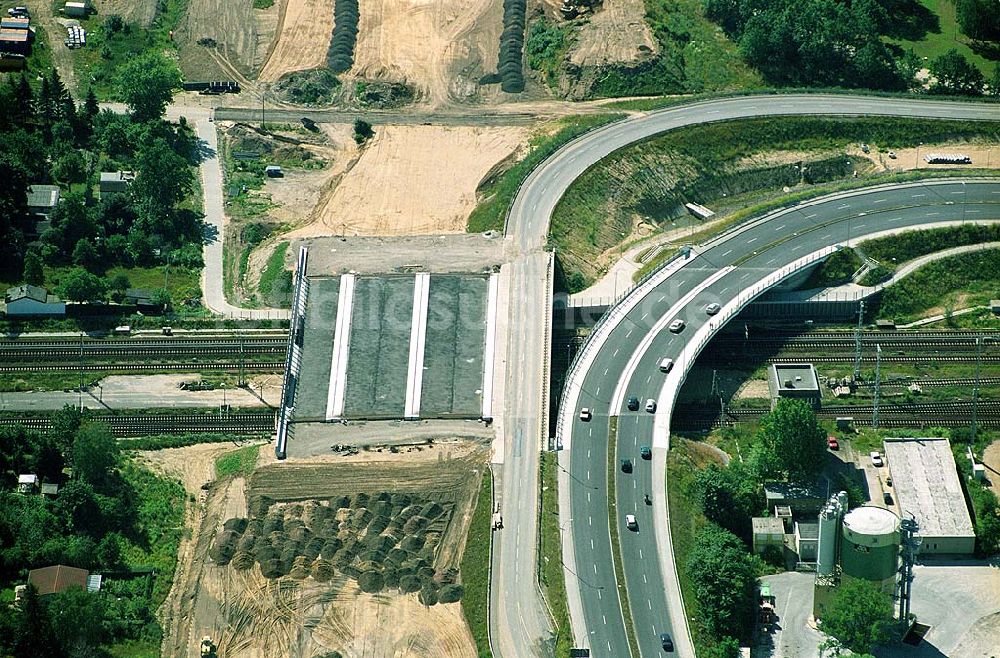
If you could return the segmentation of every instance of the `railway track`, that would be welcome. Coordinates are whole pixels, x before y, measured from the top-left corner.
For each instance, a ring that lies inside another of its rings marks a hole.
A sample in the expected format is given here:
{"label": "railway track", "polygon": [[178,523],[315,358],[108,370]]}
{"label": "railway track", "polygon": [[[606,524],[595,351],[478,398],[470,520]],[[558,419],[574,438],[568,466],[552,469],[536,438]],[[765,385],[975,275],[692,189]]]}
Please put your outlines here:
{"label": "railway track", "polygon": [[[959,378],[957,379],[916,379],[894,380],[884,380],[879,383],[883,387],[905,387],[912,384],[916,384],[922,387],[945,386],[962,386],[973,387],[976,382],[975,378]],[[1000,377],[981,377],[978,384],[982,387],[987,387],[1000,386]],[[874,381],[865,381],[863,382],[856,382],[855,385],[860,388],[872,388],[876,385]]]}
{"label": "railway track", "polygon": [[[190,413],[180,414],[123,415],[95,414],[89,418],[108,424],[116,437],[123,438],[160,434],[205,432],[226,433],[237,435],[256,435],[269,434],[274,430],[275,414],[271,411],[265,412],[244,412],[225,414]],[[22,425],[29,428],[46,431],[52,428],[51,419],[41,417],[19,417],[5,416],[0,418],[0,426]]]}
{"label": "railway track", "polygon": [[9,341],[0,343],[0,362],[40,361],[58,361],[101,358],[133,359],[157,357],[212,356],[242,355],[249,357],[268,355],[283,356],[288,338],[255,338],[241,340],[232,338],[212,339],[172,339],[131,341],[125,340],[45,341]]}
{"label": "railway track", "polygon": [[[975,364],[977,360],[976,355],[899,355],[882,353],[881,363],[930,363]],[[854,363],[854,354],[846,352],[842,354],[771,355],[763,358],[763,362],[770,363],[786,363],[790,361],[806,361],[814,363]],[[707,349],[698,358],[708,363],[718,363],[733,364],[732,354],[714,351]],[[1000,363],[1000,354],[985,354],[980,357],[983,364]],[[861,357],[861,362],[874,364],[878,357],[874,354],[866,354]]]}
{"label": "railway track", "polygon": [[[198,362],[196,363],[130,363],[126,364],[116,363],[107,364],[87,363],[83,369],[85,373],[92,372],[120,372],[124,374],[133,374],[138,371],[149,372],[166,371],[185,372],[210,371],[236,372],[241,369],[240,364],[232,362],[219,363],[215,362]],[[0,373],[75,372],[80,370],[80,364],[41,364],[19,365],[0,364]],[[252,372],[279,372],[284,364],[278,360],[273,362],[247,362],[242,365],[242,370]]]}
{"label": "railway track", "polygon": [[[973,403],[969,401],[930,403],[879,404],[880,423],[886,426],[903,427],[922,427],[935,426],[956,427],[970,424]],[[716,408],[690,407],[677,407],[671,422],[673,429],[698,429],[753,421],[768,412],[767,408],[749,408],[727,409],[722,416]],[[826,420],[847,417],[853,418],[855,423],[871,425],[873,416],[872,406],[850,405],[833,405],[824,407],[817,411],[817,417]],[[984,427],[1000,427],[1000,401],[980,400],[977,409],[977,423]]]}

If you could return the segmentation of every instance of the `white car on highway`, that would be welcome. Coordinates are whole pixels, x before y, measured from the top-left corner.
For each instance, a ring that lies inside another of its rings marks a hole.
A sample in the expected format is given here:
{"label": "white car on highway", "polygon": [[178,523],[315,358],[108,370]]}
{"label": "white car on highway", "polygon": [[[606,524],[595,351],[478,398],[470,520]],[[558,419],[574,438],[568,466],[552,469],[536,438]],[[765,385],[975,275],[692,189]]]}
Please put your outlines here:
{"label": "white car on highway", "polygon": [[625,518],[626,520],[626,524],[627,528],[634,531],[638,531],[638,526],[637,521],[635,516],[631,514],[627,514]]}
{"label": "white car on highway", "polygon": [[675,319],[669,326],[669,331],[673,333],[679,333],[683,330],[685,326],[685,322],[680,319]]}

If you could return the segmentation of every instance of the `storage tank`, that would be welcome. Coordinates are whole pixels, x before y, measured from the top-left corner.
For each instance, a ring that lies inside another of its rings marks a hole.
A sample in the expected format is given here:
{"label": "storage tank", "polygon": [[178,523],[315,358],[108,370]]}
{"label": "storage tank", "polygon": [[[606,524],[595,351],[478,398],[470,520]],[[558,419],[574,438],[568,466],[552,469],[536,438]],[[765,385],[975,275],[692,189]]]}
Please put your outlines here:
{"label": "storage tank", "polygon": [[843,519],[843,528],[841,552],[841,565],[844,578],[859,578],[877,583],[887,592],[893,591],[898,566],[900,538],[899,517],[889,510],[877,507],[863,506],[850,511]]}
{"label": "storage tank", "polygon": [[821,576],[828,576],[833,574],[836,563],[837,539],[840,522],[846,508],[846,504],[842,504],[838,494],[831,497],[820,512],[818,520],[819,524],[817,560],[817,573]]}

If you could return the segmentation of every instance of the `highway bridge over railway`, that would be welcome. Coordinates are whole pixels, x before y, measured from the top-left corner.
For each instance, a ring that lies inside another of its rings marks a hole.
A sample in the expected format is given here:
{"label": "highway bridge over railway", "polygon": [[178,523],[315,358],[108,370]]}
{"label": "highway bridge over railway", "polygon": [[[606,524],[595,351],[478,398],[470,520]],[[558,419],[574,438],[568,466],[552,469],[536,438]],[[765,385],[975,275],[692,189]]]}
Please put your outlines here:
{"label": "highway bridge over railway", "polygon": [[[673,632],[680,655],[693,655],[672,558],[664,487],[670,411],[677,391],[691,362],[713,333],[749,301],[785,277],[827,255],[839,245],[888,231],[949,222],[1000,220],[1000,183],[952,180],[884,186],[818,200],[775,213],[695,248],[688,259],[675,261],[623,298],[595,331],[573,365],[559,412],[560,516],[564,520],[563,555],[575,643],[597,656],[631,656],[611,561],[621,558],[641,656],[659,655],[658,632]],[[519,190],[507,219],[507,235],[519,252],[510,272],[511,298],[519,301],[508,322],[508,361],[519,365],[505,370],[507,402],[498,430],[503,440],[501,493],[505,526],[495,543],[491,604],[491,637],[496,654],[509,658],[546,655],[549,630],[536,582],[538,456],[547,432],[543,404],[549,295],[544,246],[552,211],[570,184],[591,166],[616,149],[665,131],[706,122],[776,115],[898,116],[934,119],[998,120],[997,107],[989,104],[830,95],[778,95],[742,97],[682,105],[609,124],[570,143],[535,169]],[[608,427],[610,418],[616,418],[618,450],[635,451],[644,443],[654,447],[651,461],[639,461],[635,473],[616,475],[617,508],[639,512],[639,533],[627,533],[618,519],[609,518],[607,502]],[[627,411],[622,404],[627,393],[659,401],[656,414]],[[657,369],[655,356],[673,357],[678,366],[666,377]],[[609,530],[618,523],[623,555],[613,557]],[[665,321],[686,318],[687,326],[679,335],[664,331]],[[595,409],[591,423],[576,420],[576,411],[585,405]],[[702,312],[707,302],[720,302],[723,310],[713,319]],[[655,496],[650,509],[636,503],[646,491]]]}

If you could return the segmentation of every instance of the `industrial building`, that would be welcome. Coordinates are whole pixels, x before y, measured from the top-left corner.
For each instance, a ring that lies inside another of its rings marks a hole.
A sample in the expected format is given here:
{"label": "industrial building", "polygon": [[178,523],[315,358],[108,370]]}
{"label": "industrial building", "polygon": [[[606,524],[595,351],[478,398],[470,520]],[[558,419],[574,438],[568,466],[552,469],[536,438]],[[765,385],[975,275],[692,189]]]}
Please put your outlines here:
{"label": "industrial building", "polygon": [[967,507],[949,441],[944,438],[887,438],[884,442],[884,449],[894,488],[896,501],[904,518],[912,516],[920,525],[921,555],[970,555],[975,550],[975,536],[969,511]]}
{"label": "industrial building", "polygon": [[821,397],[821,391],[815,369],[811,364],[791,363],[787,364],[773,364],[768,370],[768,385],[773,408],[779,398],[789,398],[805,400],[814,406],[819,406]]}
{"label": "industrial building", "polygon": [[5,296],[4,313],[8,319],[13,319],[35,317],[64,317],[66,313],[66,303],[49,293],[45,288],[26,284],[8,289]]}
{"label": "industrial building", "polygon": [[783,548],[785,527],[781,519],[774,517],[752,517],[753,544],[753,549],[755,553],[762,554],[768,546],[772,546],[780,550]]}

